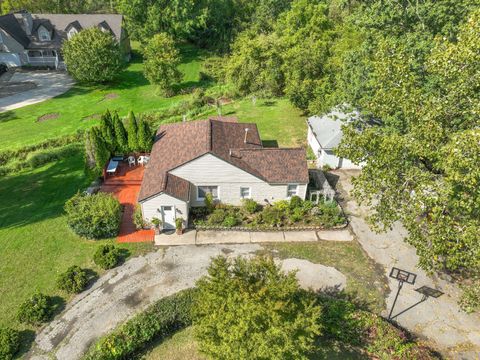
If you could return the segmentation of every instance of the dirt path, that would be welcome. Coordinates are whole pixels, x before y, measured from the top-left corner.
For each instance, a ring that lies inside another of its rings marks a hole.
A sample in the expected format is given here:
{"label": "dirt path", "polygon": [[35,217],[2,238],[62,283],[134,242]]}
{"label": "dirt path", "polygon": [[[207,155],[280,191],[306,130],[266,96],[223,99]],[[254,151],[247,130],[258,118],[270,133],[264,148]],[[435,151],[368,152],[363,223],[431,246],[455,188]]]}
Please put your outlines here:
{"label": "dirt path", "polygon": [[[436,343],[436,346],[449,354],[456,359],[480,359],[480,317],[475,315],[468,315],[461,311],[457,304],[459,291],[455,286],[437,278],[431,278],[422,270],[417,267],[418,259],[414,248],[404,242],[406,231],[402,226],[396,225],[389,233],[377,234],[371,231],[365,220],[368,211],[366,207],[360,206],[350,198],[349,193],[352,188],[351,177],[357,172],[337,171],[335,175],[339,176],[337,187],[345,200],[343,206],[350,219],[350,224],[358,240],[369,256],[384,267],[387,277],[393,265],[418,274],[415,286],[404,285],[396,305],[394,315],[416,303],[423,297],[413,290],[425,285],[441,290],[445,294],[437,299],[430,298],[395,318],[400,325],[419,335],[423,336]],[[398,283],[394,280],[389,278],[389,284],[391,291],[387,300],[387,309],[390,310],[396,293]],[[384,316],[388,315],[386,310]]]}

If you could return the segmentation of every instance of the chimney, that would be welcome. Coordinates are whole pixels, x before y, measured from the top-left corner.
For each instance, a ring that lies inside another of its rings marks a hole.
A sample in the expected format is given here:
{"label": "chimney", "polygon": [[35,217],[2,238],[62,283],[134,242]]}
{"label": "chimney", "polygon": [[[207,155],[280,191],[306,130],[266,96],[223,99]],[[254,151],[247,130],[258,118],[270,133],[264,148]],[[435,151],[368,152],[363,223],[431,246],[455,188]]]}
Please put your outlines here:
{"label": "chimney", "polygon": [[250,128],[245,128],[245,132],[244,143],[247,144],[247,140],[249,129]]}

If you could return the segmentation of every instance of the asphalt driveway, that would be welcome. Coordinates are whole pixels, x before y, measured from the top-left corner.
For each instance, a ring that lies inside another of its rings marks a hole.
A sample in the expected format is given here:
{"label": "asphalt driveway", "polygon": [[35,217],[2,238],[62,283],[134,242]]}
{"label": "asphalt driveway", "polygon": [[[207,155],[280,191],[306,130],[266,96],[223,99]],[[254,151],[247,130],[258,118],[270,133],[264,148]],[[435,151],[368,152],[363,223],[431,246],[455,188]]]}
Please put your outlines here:
{"label": "asphalt driveway", "polygon": [[17,93],[13,95],[0,98],[0,113],[44,101],[51,98],[62,94],[68,90],[73,86],[74,82],[70,76],[66,72],[48,71],[22,71],[24,70],[15,72],[9,80],[10,83],[14,83],[17,87],[22,83],[30,84],[34,83],[36,86],[28,90]]}

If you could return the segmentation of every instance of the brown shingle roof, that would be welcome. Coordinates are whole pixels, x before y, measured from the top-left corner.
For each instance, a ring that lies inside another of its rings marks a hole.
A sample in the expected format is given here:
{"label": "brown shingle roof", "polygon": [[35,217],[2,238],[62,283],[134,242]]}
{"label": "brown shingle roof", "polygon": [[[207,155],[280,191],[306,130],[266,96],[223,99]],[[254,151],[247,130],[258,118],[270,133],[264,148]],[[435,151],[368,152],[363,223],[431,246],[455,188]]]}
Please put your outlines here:
{"label": "brown shingle roof", "polygon": [[188,199],[189,182],[167,173],[175,168],[207,153],[211,153],[239,168],[267,182],[274,183],[287,183],[291,182],[308,183],[308,174],[305,151],[301,149],[263,149],[256,123],[238,123],[236,118],[215,117],[211,119],[161,125],[158,130],[155,143],[152,149],[151,158],[146,170],[139,195],[139,201],[144,200],[159,193],[163,192],[184,200]]}

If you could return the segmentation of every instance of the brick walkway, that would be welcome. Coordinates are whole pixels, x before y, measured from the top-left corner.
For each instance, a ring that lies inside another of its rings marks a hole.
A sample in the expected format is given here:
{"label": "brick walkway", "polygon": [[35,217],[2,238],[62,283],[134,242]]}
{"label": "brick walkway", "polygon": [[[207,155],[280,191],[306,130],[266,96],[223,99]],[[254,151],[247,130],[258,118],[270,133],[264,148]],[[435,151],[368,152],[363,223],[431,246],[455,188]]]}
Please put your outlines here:
{"label": "brick walkway", "polygon": [[129,168],[127,164],[121,163],[116,175],[108,177],[102,186],[102,191],[114,194],[124,207],[124,211],[122,217],[122,221],[117,241],[122,243],[129,242],[153,242],[154,238],[154,230],[137,230],[132,219],[144,171],[143,166],[138,166]]}

